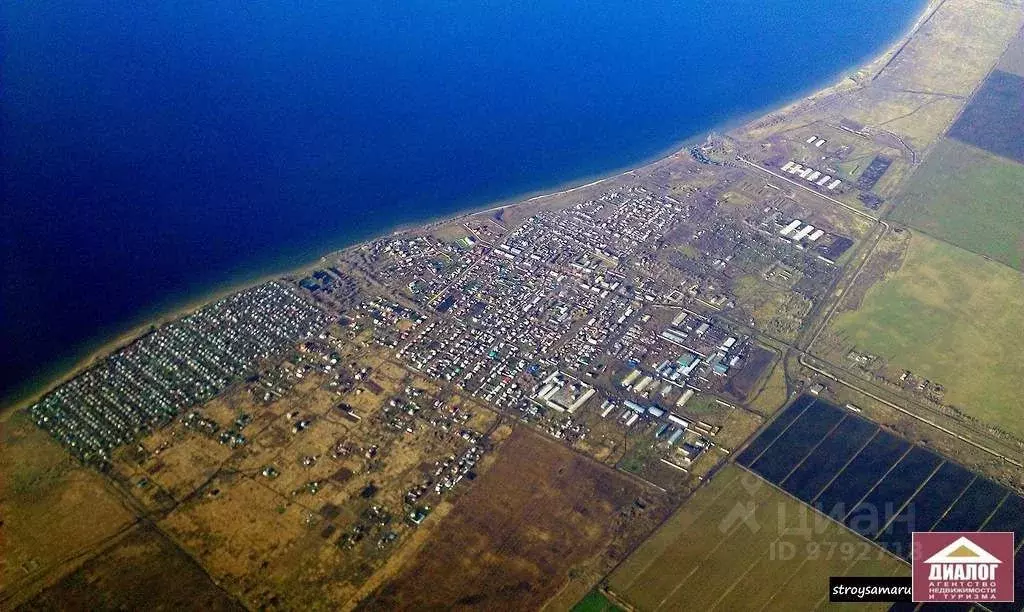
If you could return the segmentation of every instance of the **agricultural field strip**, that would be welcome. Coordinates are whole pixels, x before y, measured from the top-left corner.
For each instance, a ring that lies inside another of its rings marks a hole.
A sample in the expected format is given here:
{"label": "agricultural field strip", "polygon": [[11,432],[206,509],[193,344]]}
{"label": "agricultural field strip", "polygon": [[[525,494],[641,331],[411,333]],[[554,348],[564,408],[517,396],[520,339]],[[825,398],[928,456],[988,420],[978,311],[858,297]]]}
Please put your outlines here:
{"label": "agricultural field strip", "polygon": [[[753,569],[764,562],[764,558],[758,558],[751,562],[746,568],[722,593],[719,597],[708,610],[714,610],[728,597],[737,586],[741,585]],[[796,569],[787,576],[785,581],[772,593],[772,595],[761,608],[763,610],[782,589],[789,581],[793,577],[801,573],[801,569],[805,563],[809,560],[809,557],[804,557]],[[846,568],[848,570],[862,560],[858,558],[852,558]],[[771,546],[780,542],[786,534],[781,532],[770,545]],[[828,597],[824,594],[815,607],[817,607]]]}
{"label": "agricultural field strip", "polygon": [[[865,491],[862,496],[842,518],[846,520],[853,512],[870,494],[892,471],[911,451],[912,447],[903,451],[901,455],[896,460],[881,477],[872,484],[870,488]],[[825,492],[830,490],[832,486],[836,484],[840,476],[846,473],[845,467],[841,472],[837,473],[835,479],[827,486],[822,491],[812,502],[817,501]],[[859,454],[869,445],[865,445],[851,461],[847,464],[846,468],[858,459],[863,455]]]}
{"label": "agricultural field strip", "polygon": [[[735,523],[702,558],[695,563],[688,573],[681,578],[677,583],[662,599],[654,611],[655,612],[662,609],[677,593],[723,545],[727,544],[745,525],[744,521],[752,516],[758,509],[755,504],[743,518]],[[773,543],[778,541],[782,534],[781,533],[772,540]],[[728,593],[724,591],[720,599],[725,597]],[[742,538],[746,536],[745,532],[738,537]],[[747,570],[748,572],[756,563],[751,565]]]}
{"label": "agricultural field strip", "polygon": [[[809,506],[816,514],[826,519],[832,524],[863,541],[904,567],[909,567],[909,563],[881,546],[876,542],[848,527],[839,520],[806,503],[757,473],[743,466],[739,466],[744,470],[757,477],[777,491],[795,502],[805,506]],[[794,571],[790,572],[760,608],[758,612],[767,610],[776,597],[786,589],[792,579],[803,574],[802,567],[811,557],[805,557]],[[722,594],[719,599],[709,610],[715,610],[718,604],[737,586],[742,583],[751,570],[764,561],[759,558],[749,565]],[[979,606],[966,606],[963,610],[990,610],[994,612],[1002,612],[1006,610],[1016,609],[1009,606],[1001,607],[987,607]],[[1015,557],[1015,565],[1024,562],[1024,541],[1017,539],[1017,553]],[[865,559],[855,558],[848,562],[844,570],[840,575],[849,575],[850,570]],[[828,601],[828,594],[820,597],[811,609],[819,609]],[[699,569],[699,565],[689,572],[682,580],[679,586]],[[1016,599],[1020,599],[1021,580],[1018,578]],[[998,512],[994,510],[986,517],[986,524]],[[780,542],[784,534],[780,533],[772,543]],[[951,506],[960,499],[959,495]],[[943,516],[949,513],[948,507]],[[1000,499],[1000,504],[1004,501],[1005,497]],[[924,482],[915,493],[924,486]],[[931,608],[923,607],[922,611]],[[897,571],[888,575],[894,575]]]}
{"label": "agricultural field strip", "polygon": [[[934,521],[929,521],[929,530],[937,528],[944,531],[997,530],[1011,530],[1017,533],[1017,559],[1024,558],[1024,518],[1008,504],[1017,504],[1018,508],[1024,507],[1024,501],[1004,487],[968,471],[972,478],[952,500],[944,503],[942,510]],[[879,541],[898,517],[902,515],[945,464],[960,467],[937,456],[939,460],[938,466],[932,468],[893,515],[874,531],[872,538],[862,534],[847,524],[857,509],[900,464],[914,451],[931,453],[922,447],[896,439],[909,447],[900,451],[899,458],[890,462],[883,460],[885,471],[881,476],[875,475],[873,483],[861,493],[855,504],[842,506],[854,509],[839,516],[832,511],[825,515],[897,559],[901,556],[893,552],[888,543]],[[776,435],[769,426],[760,436],[771,437],[770,443],[753,458],[740,456],[737,461],[743,468],[754,473],[788,496],[814,508],[819,514],[826,511],[816,501],[871,443],[863,444],[855,454],[819,492],[807,501],[797,497],[780,486],[786,481],[772,482],[750,466],[766,454],[785,432]],[[803,402],[795,402],[786,412],[797,412],[798,416],[787,423],[784,429],[788,430],[805,415],[816,400],[807,403],[805,397]],[[1024,590],[1024,581],[1019,581],[1018,591]],[[877,430],[870,439],[877,440]],[[757,437],[750,445],[757,447]],[[909,546],[897,550],[909,551]],[[864,461],[871,461],[873,457],[868,456]],[[785,420],[785,411],[779,418]],[[847,414],[847,418],[860,418]],[[840,410],[830,406],[831,410]]]}
{"label": "agricultural field strip", "polygon": [[[642,569],[633,573],[633,577],[622,587],[623,591],[630,589],[639,577],[647,572],[655,563],[660,557],[660,555],[674,543],[667,539],[663,542],[658,542],[665,545],[659,547],[658,554],[652,556],[650,561],[645,564]],[[691,519],[690,523],[696,522],[703,514],[709,510],[714,508],[714,502],[730,491],[729,486],[722,486],[722,489],[714,497],[707,501],[707,506],[703,508]],[[739,477],[739,471],[730,478],[729,484],[733,484]],[[648,540],[645,544],[654,545],[654,541],[657,535]]]}
{"label": "agricultural field strip", "polygon": [[[752,467],[762,460],[768,458],[769,451],[778,448],[780,444],[789,443],[790,448],[799,449],[799,445],[809,442],[810,446],[802,456],[797,452],[788,453],[788,456],[797,458],[797,462],[788,464],[781,462],[766,464],[764,470],[771,470],[776,464],[785,471],[778,475],[778,482],[785,481],[788,476],[799,467],[806,458],[812,455],[819,445],[827,439],[842,423],[847,415],[839,414],[837,419],[831,422],[826,418],[798,418],[767,448],[761,454],[757,461],[750,463]],[[827,431],[820,431],[819,424],[827,427]],[[776,479],[766,475],[767,480],[774,480]],[[810,405],[803,413],[811,409]],[[802,426],[807,422],[810,426]],[[800,427],[796,427],[799,423]]]}
{"label": "agricultural field strip", "polygon": [[[699,562],[690,571],[679,583],[656,610],[661,608],[676,592],[680,588],[689,580],[716,551],[719,547],[735,534],[739,531],[740,523],[724,537],[723,537],[719,544],[713,549]],[[715,601],[707,610],[714,610],[723,600],[727,598],[738,585],[744,581],[750,572],[762,562],[763,558],[757,558],[747,566],[745,570],[739,574],[727,588],[723,590],[719,596]],[[771,542],[770,546],[779,542],[785,534],[781,530]]]}
{"label": "agricultural field strip", "polygon": [[[620,576],[629,572],[628,587],[617,587],[616,592],[635,605],[651,610],[674,609],[688,601],[693,605],[695,597],[705,609],[731,609],[721,604],[735,598],[741,599],[750,594],[750,589],[765,583],[750,578],[750,574],[766,560],[760,555],[739,573],[725,576],[730,582],[712,585],[720,588],[712,591],[698,586],[691,580],[694,576],[710,577],[699,571],[708,564],[718,567],[725,557],[731,558],[732,554],[746,555],[751,550],[768,550],[788,534],[785,529],[800,527],[800,513],[786,514],[785,525],[771,512],[779,507],[775,491],[783,492],[777,486],[761,487],[767,481],[753,473],[759,490],[746,492],[753,496],[754,504],[748,511],[759,516],[762,524],[772,527],[753,534],[742,529],[745,522],[741,519],[706,551],[700,550],[699,557],[679,560],[679,549],[671,549],[659,542],[656,550],[642,552],[649,559],[638,572],[631,572],[627,562],[614,573]],[[713,483],[720,488],[713,497],[694,500],[704,507],[680,528],[670,528],[671,544],[700,548],[701,541],[680,540],[679,535],[692,532],[709,533],[717,523],[719,517],[710,517],[698,523],[710,508],[724,509],[713,503],[728,493],[724,503],[744,494],[744,488],[737,488],[737,481],[746,477],[747,469],[737,466],[728,470],[732,477]],[[832,560],[834,573],[841,573],[865,561],[874,564],[881,560],[882,566],[873,565],[870,572],[891,575],[904,566],[899,560],[877,549],[869,540],[849,531],[840,524],[817,510],[812,510],[835,532],[835,536],[847,542],[863,541],[863,551],[879,551],[866,557],[858,556],[849,559],[839,558]],[[770,592],[766,592],[765,607],[769,606],[795,578],[805,578],[804,557],[785,570],[782,581]],[[636,593],[631,592],[639,580],[647,591],[669,591],[655,603],[635,601]],[[660,562],[662,569],[689,568],[686,573],[667,583],[664,579],[673,572],[651,572],[651,568]],[[800,508],[807,508],[806,504],[786,493],[784,498]],[[652,539],[667,537],[664,530]]]}
{"label": "agricultural field strip", "polygon": [[758,612],[768,609],[771,604],[779,594],[783,592],[785,588],[787,588],[793,578],[802,574],[803,566],[810,560],[810,556],[805,556],[800,562],[797,567],[785,580],[780,582],[778,586],[769,598],[765,600]]}
{"label": "agricultural field strip", "polygon": [[[849,435],[844,441],[853,440],[855,444],[845,457],[835,451],[828,453],[830,449],[824,445],[810,453],[785,480],[784,488],[798,498],[804,497],[799,493],[808,486],[815,486],[811,491],[820,491],[830,486],[835,477],[834,473],[830,476],[829,464],[839,458],[839,462],[835,469],[839,472],[844,471],[865,446],[871,443],[877,433],[878,429],[872,425],[866,428],[861,435],[863,441],[857,442],[856,431]],[[849,425],[856,426],[859,422],[855,420],[844,420],[834,432],[837,434]],[[810,483],[805,479],[802,483],[797,477],[797,473],[803,470],[810,473]],[[818,449],[827,454],[825,465],[816,462]],[[826,479],[814,485],[814,477],[825,473]]]}
{"label": "agricultural field strip", "polygon": [[[998,262],[1017,272],[1021,272],[1020,255],[1013,233],[1020,230],[1021,218],[1019,208],[1014,206],[1020,193],[1019,179],[1024,170],[1021,162],[980,147],[976,144],[947,135],[934,144],[927,160],[909,176],[895,206],[887,217],[892,221],[913,228],[933,238],[958,247],[966,251]],[[972,206],[963,206],[968,200]]]}
{"label": "agricultural field strip", "polygon": [[[770,609],[769,607],[778,595],[782,593],[789,585],[793,578],[800,576],[804,574],[803,569],[804,564],[811,560],[810,556],[805,556],[801,561],[797,568],[783,581],[779,585],[771,595],[757,611],[760,612]],[[858,564],[865,560],[858,558],[854,558],[844,568],[842,575],[850,575],[850,570]],[[826,594],[820,597],[815,604],[814,609],[818,609],[827,601],[828,595]],[[894,575],[899,572],[900,564],[888,575]]]}
{"label": "agricultural field strip", "polygon": [[1024,144],[1017,139],[1018,134],[1013,130],[1005,127],[1019,124],[1024,113],[1020,105],[1020,100],[1024,91],[1024,77],[1001,70],[996,65],[977,88],[969,103],[962,109],[960,114],[947,131],[949,137],[972,145],[998,156],[1019,162],[1024,162]]}
{"label": "agricultural field strip", "polygon": [[859,385],[840,378],[828,371],[807,362],[806,357],[810,356],[826,364],[831,365],[830,363],[801,350],[798,358],[799,364],[837,383],[864,395],[916,420],[932,427],[952,437],[962,441],[999,459],[1007,462],[1017,467],[1024,467],[1024,463],[1013,458],[1005,455],[994,449],[939,424],[932,420],[900,406],[865,389]]}
{"label": "agricultural field strip", "polygon": [[883,533],[893,524],[899,514],[906,509],[911,502],[926,486],[945,464],[944,462],[939,462],[925,478],[916,487],[890,519],[884,524],[880,525],[875,537],[879,537]]}
{"label": "agricultural field strip", "polygon": [[[1007,126],[1020,126],[1021,100],[1024,96],[1024,77],[1005,65],[1015,46],[1019,46],[1024,37],[1019,32],[982,80],[978,82],[962,107],[947,127],[944,137],[993,156],[993,160],[1001,160],[1018,166],[1024,163],[1024,151],[1019,143],[1019,134],[1012,129],[1006,130]],[[1010,266],[992,253],[979,253],[969,245],[960,244],[923,227],[928,219],[916,214],[908,215],[904,204],[891,210],[887,216],[927,233],[934,238],[950,243],[987,258],[994,258]],[[930,155],[914,174],[915,176],[935,165],[941,166],[941,152]],[[912,191],[912,182],[902,190]],[[943,139],[935,143],[941,147]]]}
{"label": "agricultural field strip", "polygon": [[[767,457],[770,450],[801,418],[809,418],[811,406],[820,405],[823,410],[841,412],[839,408],[830,405],[825,402],[805,396],[793,403],[777,420],[787,423],[784,431],[776,435],[770,424],[747,448],[761,448],[757,441],[763,437],[772,439],[754,456],[748,455],[746,450],[737,457],[737,463],[764,478],[790,495],[806,504],[820,507],[822,495],[831,489],[840,477],[847,473],[848,468],[856,461],[868,462],[881,459],[883,464],[874,474],[868,474],[868,480],[862,480],[865,485],[870,482],[870,486],[860,486],[861,492],[856,500],[842,500],[842,509],[850,508],[838,518],[844,521],[850,518],[859,506],[914,449],[933,454],[922,447],[911,444],[876,427],[874,433],[868,442],[860,446],[850,459],[836,471],[833,477],[805,499],[784,488],[786,481],[796,470],[789,470],[782,479],[775,480],[764,477],[763,470],[756,467],[761,459]],[[965,487],[965,492],[977,483],[982,483],[1001,492],[994,507],[976,527],[982,529],[1007,499],[1014,499],[1007,488],[972,473],[972,482]],[[917,495],[947,461],[942,459],[937,467],[931,469],[915,488],[911,496],[898,506],[901,511],[914,502]],[[881,451],[865,451],[876,442],[881,445],[887,442],[898,444],[892,452],[900,454],[887,460]],[[962,500],[962,494],[948,504],[930,528],[940,524]],[[804,454],[800,464],[823,447],[819,444]],[[875,531],[876,536],[882,534],[898,513]],[[862,418],[852,414],[846,414],[844,418],[857,419]],[[880,440],[879,435],[888,436],[891,440]],[[796,413],[796,417],[788,416],[789,413]],[[834,503],[833,511],[839,505]]]}
{"label": "agricultural field strip", "polygon": [[825,519],[841,528],[846,532],[870,545],[891,558],[902,563],[907,564],[906,560],[892,553],[871,539],[846,526],[841,520],[802,500],[793,495],[775,483],[768,480],[756,472],[745,466],[739,465],[742,469],[759,478],[774,489],[788,498],[804,506],[808,507],[817,515]]}

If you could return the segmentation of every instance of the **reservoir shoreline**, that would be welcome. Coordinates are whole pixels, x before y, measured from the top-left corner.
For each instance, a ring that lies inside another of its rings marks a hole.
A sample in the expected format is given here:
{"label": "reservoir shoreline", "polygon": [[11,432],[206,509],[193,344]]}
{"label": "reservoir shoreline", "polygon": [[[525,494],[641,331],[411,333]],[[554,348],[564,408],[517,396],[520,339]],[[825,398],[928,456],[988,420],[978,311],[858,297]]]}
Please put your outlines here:
{"label": "reservoir shoreline", "polygon": [[[643,159],[609,171],[576,178],[553,187],[544,188],[465,208],[455,213],[445,213],[407,222],[372,234],[340,248],[320,249],[321,255],[287,257],[290,263],[270,264],[260,271],[242,272],[233,280],[216,286],[198,289],[195,294],[160,304],[123,325],[122,331],[109,334],[108,339],[84,344],[80,350],[44,369],[0,399],[0,413],[6,418],[8,414],[26,407],[56,387],[97,363],[119,348],[131,343],[154,328],[185,315],[203,306],[247,287],[312,268],[323,258],[335,253],[351,251],[380,238],[443,222],[454,221],[481,213],[557,196],[620,178],[649,167],[669,157],[679,154],[702,139],[708,131],[728,132],[772,114],[788,113],[805,105],[838,92],[860,87],[886,66],[916,34],[919,28],[945,0],[928,0],[911,25],[877,55],[865,63],[845,69],[828,80],[824,86],[813,86],[784,103],[750,112],[719,125],[690,135]],[[295,264],[297,259],[305,259],[304,263]]]}

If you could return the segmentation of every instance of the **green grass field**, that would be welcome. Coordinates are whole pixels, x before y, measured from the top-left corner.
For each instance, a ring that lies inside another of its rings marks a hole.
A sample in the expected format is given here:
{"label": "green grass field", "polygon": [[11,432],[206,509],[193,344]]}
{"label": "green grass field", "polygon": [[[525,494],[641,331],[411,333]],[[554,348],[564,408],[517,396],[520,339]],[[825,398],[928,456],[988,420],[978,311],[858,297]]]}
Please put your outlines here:
{"label": "green grass field", "polygon": [[883,356],[892,364],[908,369],[946,387],[946,401],[972,416],[1024,436],[1024,399],[1019,390],[1020,381],[1024,378],[1024,360],[1020,359],[1024,328],[1024,277],[1011,269],[923,235],[914,234],[905,260],[899,271],[869,289],[861,306],[857,311],[843,313],[833,320],[832,328],[861,349]]}
{"label": "green grass field", "polygon": [[617,606],[606,598],[601,592],[595,589],[587,594],[585,597],[572,608],[572,612],[623,612],[621,608]]}
{"label": "green grass field", "polygon": [[892,213],[892,218],[922,230],[934,236],[1019,269],[1024,265],[1024,165],[993,155],[975,147],[947,138],[942,138],[921,167],[910,177]]}
{"label": "green grass field", "polygon": [[[808,506],[784,494],[756,476],[730,463],[691,499],[613,573],[609,580],[611,592],[639,609],[651,612],[667,610],[797,610],[828,609],[828,578],[834,575],[909,575],[909,568],[838,524],[818,514]],[[875,609],[888,609],[886,604],[877,604]]]}

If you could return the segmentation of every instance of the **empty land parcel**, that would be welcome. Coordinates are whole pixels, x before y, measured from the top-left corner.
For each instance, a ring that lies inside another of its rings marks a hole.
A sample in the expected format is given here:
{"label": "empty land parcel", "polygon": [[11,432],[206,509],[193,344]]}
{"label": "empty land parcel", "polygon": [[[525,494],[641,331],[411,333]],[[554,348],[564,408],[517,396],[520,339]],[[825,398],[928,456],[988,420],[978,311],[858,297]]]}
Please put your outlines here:
{"label": "empty land parcel", "polygon": [[970,416],[1024,437],[1024,422],[1020,418],[1024,403],[1017,389],[1018,381],[1024,378],[1024,362],[1015,358],[1024,339],[1024,310],[1013,306],[1024,302],[1024,282],[1014,270],[963,250],[915,233],[911,238],[903,263],[897,271],[870,288],[857,310],[842,313],[832,321],[833,329],[854,347],[883,357],[895,366],[906,368],[945,387],[945,400]]}
{"label": "empty land parcel", "polygon": [[77,462],[22,412],[7,412],[0,420],[0,609],[12,609],[23,603],[38,587],[73,570],[86,559],[90,550],[114,541],[136,521],[135,517],[101,475]]}
{"label": "empty land parcel", "polygon": [[[942,137],[925,162],[909,179],[892,214],[892,218],[970,250],[1021,270],[1024,251],[1024,165],[957,140]],[[1024,141],[1024,132],[1018,136]]]}
{"label": "empty land parcel", "polygon": [[57,584],[46,589],[24,606],[24,610],[164,610],[201,609],[209,612],[222,611],[244,611],[244,607],[215,585],[197,563],[152,526],[143,524],[136,528],[112,548],[93,558],[76,571],[66,576]]}
{"label": "empty land parcel", "polygon": [[551,609],[563,609],[578,600],[668,513],[662,495],[521,426],[517,428],[499,451],[495,463],[455,507],[397,576],[361,605],[365,610],[482,609],[539,609],[556,594],[569,602],[561,608],[553,603]]}
{"label": "empty land parcel", "polygon": [[1024,141],[1020,137],[1024,118],[1024,78],[1014,73],[996,69],[988,76],[947,134],[951,137],[1001,156],[1024,163]]}
{"label": "empty land parcel", "polygon": [[1024,34],[1014,39],[1006,50],[997,67],[1000,70],[1024,77]]}
{"label": "empty land parcel", "polygon": [[946,137],[939,140],[929,156],[904,187],[893,214],[894,218],[972,251],[992,258],[1019,269],[1024,261],[1024,138],[1024,77],[1014,73],[1016,50],[1022,43],[1019,37],[1004,57],[999,69],[994,70],[985,80],[949,130]]}
{"label": "empty land parcel", "polygon": [[[902,576],[910,572],[903,563],[742,468],[729,464],[724,468],[618,568],[609,578],[609,589],[617,597],[644,611],[691,609],[710,610],[737,610],[742,609],[789,610],[827,608],[828,576],[848,575],[871,576]],[[877,603],[877,610],[888,606]]]}

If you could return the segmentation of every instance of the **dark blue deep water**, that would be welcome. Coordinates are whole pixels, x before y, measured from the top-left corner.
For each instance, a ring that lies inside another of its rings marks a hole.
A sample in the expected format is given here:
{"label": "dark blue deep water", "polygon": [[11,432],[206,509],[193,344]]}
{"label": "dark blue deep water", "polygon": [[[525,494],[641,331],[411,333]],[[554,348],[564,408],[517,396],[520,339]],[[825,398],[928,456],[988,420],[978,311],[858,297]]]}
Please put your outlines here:
{"label": "dark blue deep water", "polygon": [[0,3],[0,270],[0,395],[14,390],[154,312],[229,283],[282,268],[405,223],[580,179],[639,162],[688,137],[819,87],[877,53],[909,27],[925,0],[767,0],[590,1],[286,0],[13,0]]}

